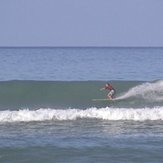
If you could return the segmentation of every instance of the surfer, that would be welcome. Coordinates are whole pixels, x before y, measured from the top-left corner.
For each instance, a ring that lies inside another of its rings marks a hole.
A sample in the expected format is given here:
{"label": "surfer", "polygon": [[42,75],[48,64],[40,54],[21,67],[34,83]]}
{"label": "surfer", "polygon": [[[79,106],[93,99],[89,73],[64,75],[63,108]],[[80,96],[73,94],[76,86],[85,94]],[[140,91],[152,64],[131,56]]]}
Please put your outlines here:
{"label": "surfer", "polygon": [[109,83],[108,83],[104,86],[106,87],[104,87],[99,90],[109,90],[109,92],[107,96],[111,101],[115,95],[115,90],[111,84]]}

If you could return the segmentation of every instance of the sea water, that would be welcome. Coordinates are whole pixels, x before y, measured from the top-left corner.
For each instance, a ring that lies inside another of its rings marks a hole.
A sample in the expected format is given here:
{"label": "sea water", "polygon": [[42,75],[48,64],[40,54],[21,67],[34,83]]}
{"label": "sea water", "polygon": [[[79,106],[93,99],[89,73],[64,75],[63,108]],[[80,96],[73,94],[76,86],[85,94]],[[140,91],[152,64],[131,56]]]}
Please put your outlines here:
{"label": "sea water", "polygon": [[[163,48],[0,48],[0,162],[13,162],[17,163],[22,162],[66,162],[81,162],[115,162],[119,163],[124,162],[163,162],[163,158],[162,154],[163,148],[163,73]],[[110,82],[116,90],[116,100],[112,101],[94,101],[91,99],[106,99],[107,91],[100,91],[100,88],[104,86],[106,82]]]}

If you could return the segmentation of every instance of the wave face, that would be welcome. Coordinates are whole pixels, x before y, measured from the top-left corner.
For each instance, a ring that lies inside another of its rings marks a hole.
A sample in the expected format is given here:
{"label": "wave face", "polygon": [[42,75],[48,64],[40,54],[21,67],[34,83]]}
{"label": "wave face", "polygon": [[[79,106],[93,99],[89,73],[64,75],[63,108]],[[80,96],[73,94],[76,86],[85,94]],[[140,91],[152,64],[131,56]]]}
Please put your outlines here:
{"label": "wave face", "polygon": [[114,101],[92,101],[92,99],[105,99],[108,91],[100,91],[99,89],[105,85],[106,81],[68,81],[70,82],[62,81],[0,81],[0,110],[4,110],[8,109],[13,110],[20,108],[60,108],[64,109],[69,108],[78,108],[84,109],[92,107],[101,108],[107,107],[107,106],[111,107],[120,108],[139,108],[150,107],[163,106],[163,80],[151,82],[129,81],[111,81],[111,82],[116,90],[116,97]]}
{"label": "wave face", "polygon": [[116,120],[114,121],[121,120],[144,121],[147,120],[163,120],[163,107],[149,108],[142,108],[136,109],[128,108],[130,109],[122,108],[111,108],[108,107],[104,108],[99,108],[101,109],[93,108],[89,108],[85,110],[79,109],[69,109],[65,110],[61,109],[48,109],[28,110],[28,109],[16,111],[8,111],[10,110],[4,111],[0,111],[0,122],[18,122],[22,121],[26,122],[35,121],[40,121],[55,120],[59,121],[68,120],[87,119],[91,119],[112,120]]}

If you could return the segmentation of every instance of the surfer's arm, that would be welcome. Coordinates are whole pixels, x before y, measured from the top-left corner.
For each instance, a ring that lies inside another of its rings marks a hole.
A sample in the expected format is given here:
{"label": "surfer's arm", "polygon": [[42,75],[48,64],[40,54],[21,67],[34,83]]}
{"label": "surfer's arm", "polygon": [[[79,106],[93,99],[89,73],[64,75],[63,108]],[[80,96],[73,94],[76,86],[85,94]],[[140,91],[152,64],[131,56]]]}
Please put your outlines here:
{"label": "surfer's arm", "polygon": [[107,89],[104,87],[100,89],[101,91]]}

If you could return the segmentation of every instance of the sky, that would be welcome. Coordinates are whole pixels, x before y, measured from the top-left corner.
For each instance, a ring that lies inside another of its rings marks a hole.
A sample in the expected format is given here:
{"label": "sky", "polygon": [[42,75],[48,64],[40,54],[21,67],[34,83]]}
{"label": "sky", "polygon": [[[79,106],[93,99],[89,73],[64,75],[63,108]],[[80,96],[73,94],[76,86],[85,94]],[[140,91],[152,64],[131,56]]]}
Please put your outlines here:
{"label": "sky", "polygon": [[143,46],[150,47],[163,47],[163,0],[0,0],[0,46],[52,46],[56,47],[61,46],[93,46],[98,47],[105,46],[110,47],[114,46],[127,47]]}

